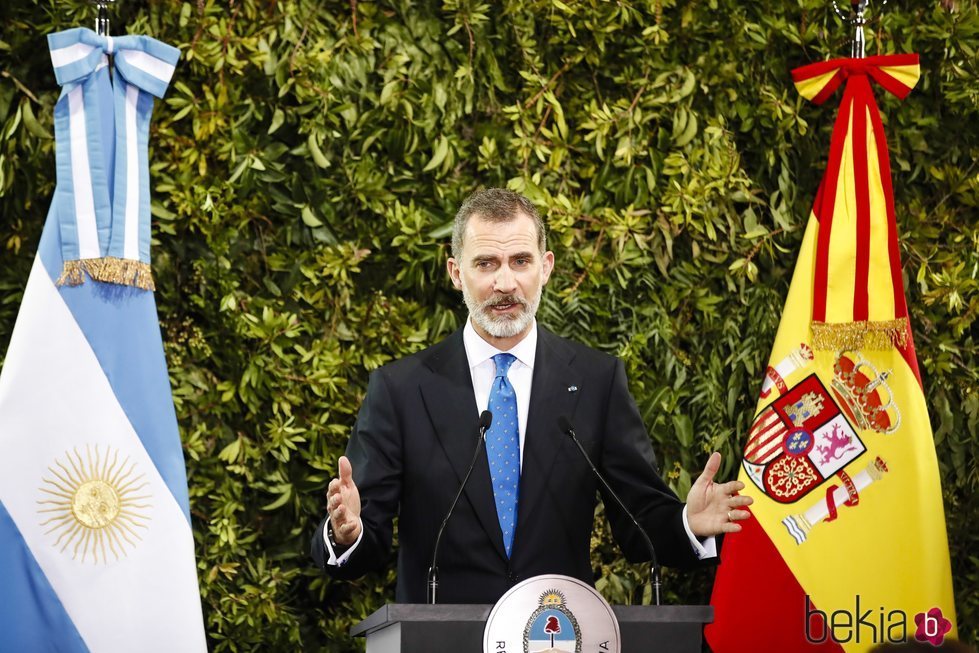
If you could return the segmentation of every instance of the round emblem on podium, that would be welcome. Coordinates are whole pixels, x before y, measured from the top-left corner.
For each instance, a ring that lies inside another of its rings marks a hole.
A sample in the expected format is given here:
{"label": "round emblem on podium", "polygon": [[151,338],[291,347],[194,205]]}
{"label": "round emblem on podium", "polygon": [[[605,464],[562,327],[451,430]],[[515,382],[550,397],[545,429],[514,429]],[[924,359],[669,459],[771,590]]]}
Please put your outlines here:
{"label": "round emblem on podium", "polygon": [[610,606],[596,590],[578,579],[561,575],[543,575],[528,579],[511,588],[496,604],[489,615],[484,632],[483,653],[581,653],[585,651],[620,652],[620,632],[618,623]]}

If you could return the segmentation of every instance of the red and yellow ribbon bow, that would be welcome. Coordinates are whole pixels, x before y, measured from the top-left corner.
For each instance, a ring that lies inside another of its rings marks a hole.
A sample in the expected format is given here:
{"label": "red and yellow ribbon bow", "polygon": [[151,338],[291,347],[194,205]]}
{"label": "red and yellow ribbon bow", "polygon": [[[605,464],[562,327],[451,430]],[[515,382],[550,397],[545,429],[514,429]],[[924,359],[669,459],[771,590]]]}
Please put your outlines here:
{"label": "red and yellow ribbon bow", "polygon": [[908,95],[920,76],[917,54],[831,60],[801,67],[792,72],[796,87],[805,98],[819,104],[827,101],[845,81],[843,96],[833,131],[827,168],[812,210],[819,223],[813,274],[813,301],[811,321],[814,348],[826,350],[884,349],[894,345],[907,356],[911,347],[899,252],[888,150],[883,125],[873,93],[871,80],[902,100]]}

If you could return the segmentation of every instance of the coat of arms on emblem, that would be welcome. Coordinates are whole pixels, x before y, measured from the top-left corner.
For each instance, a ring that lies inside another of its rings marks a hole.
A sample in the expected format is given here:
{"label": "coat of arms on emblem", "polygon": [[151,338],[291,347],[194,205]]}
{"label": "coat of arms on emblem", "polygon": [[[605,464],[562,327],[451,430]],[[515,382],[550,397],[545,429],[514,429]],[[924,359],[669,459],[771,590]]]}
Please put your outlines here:
{"label": "coat of arms on emblem", "polygon": [[771,498],[781,503],[792,503],[799,500],[865,452],[866,448],[845,415],[815,374],[811,374],[786,392],[758,415],[753,423],[745,449],[743,465],[754,483]]}
{"label": "coat of arms on emblem", "polygon": [[576,619],[567,607],[564,594],[557,590],[548,590],[541,595],[538,608],[532,615],[527,623],[524,633],[524,653],[537,653],[566,652],[581,653],[581,633]]}
{"label": "coat of arms on emblem", "polygon": [[[576,578],[554,574],[529,577],[508,590],[493,607],[486,621],[483,636],[483,653],[517,653],[547,653],[554,652],[577,653],[597,651],[621,653],[621,632],[615,615],[606,600],[590,585]],[[574,614],[568,606],[574,606]]]}

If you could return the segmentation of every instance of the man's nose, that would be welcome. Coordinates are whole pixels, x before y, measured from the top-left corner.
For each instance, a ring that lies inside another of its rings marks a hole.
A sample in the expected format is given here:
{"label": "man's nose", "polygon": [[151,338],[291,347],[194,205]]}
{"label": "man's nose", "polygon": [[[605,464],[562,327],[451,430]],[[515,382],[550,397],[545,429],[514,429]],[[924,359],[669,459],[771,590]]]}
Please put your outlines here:
{"label": "man's nose", "polygon": [[494,290],[501,293],[506,294],[513,293],[516,289],[516,278],[509,266],[504,265],[499,268],[496,277]]}

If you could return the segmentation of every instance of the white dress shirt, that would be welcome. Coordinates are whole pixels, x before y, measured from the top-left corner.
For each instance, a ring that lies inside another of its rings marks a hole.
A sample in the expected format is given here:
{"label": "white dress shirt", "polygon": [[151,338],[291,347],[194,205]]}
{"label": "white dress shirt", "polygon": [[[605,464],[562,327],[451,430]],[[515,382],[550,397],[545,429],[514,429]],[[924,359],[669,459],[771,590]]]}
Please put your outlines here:
{"label": "white dress shirt", "polygon": [[[463,340],[472,380],[478,414],[487,409],[492,385],[496,375],[495,364],[492,357],[500,353],[509,353],[516,357],[509,370],[507,376],[514,390],[517,404],[520,460],[522,470],[524,448],[537,341],[537,324],[535,318],[529,334],[507,352],[503,352],[486,341],[476,332],[470,318],[463,329]],[[683,506],[682,521],[689,540],[698,558],[703,559],[717,556],[715,537],[706,538],[702,543],[691,531],[687,519],[687,507]],[[340,556],[335,555],[325,529],[324,538],[329,556],[328,565],[343,565],[360,542],[363,535],[362,527],[360,535],[354,544]]]}

